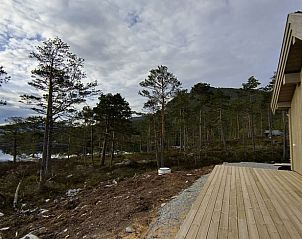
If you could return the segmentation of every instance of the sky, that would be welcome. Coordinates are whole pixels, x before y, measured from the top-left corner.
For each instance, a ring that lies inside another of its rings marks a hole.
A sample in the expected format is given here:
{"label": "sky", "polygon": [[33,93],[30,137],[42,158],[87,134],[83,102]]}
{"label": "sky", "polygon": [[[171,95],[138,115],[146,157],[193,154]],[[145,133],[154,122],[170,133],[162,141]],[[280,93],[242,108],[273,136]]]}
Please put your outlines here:
{"label": "sky", "polygon": [[[36,92],[28,83],[36,63],[27,56],[44,40],[58,36],[71,47],[72,52],[85,59],[86,82],[97,80],[102,93],[120,93],[130,104],[133,110],[142,111],[143,105],[146,99],[138,95],[139,83],[147,77],[149,71],[159,65],[165,65],[182,83],[184,89],[190,90],[193,85],[199,82],[205,82],[217,87],[231,87],[238,88],[253,74],[263,85],[267,84],[277,67],[287,14],[301,9],[301,0],[142,0],[0,0],[0,63],[11,77],[11,81],[0,88],[0,98],[7,101],[7,106],[0,106],[0,124],[7,118],[15,116],[26,117],[32,113],[27,106],[19,102],[21,94]],[[91,99],[87,103],[93,107],[98,99]]]}

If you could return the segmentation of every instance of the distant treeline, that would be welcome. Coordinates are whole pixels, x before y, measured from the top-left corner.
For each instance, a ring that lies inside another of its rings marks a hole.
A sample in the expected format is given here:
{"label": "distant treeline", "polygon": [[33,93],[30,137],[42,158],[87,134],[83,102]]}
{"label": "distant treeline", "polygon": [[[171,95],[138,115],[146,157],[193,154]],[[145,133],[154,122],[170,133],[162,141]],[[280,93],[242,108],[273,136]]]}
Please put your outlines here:
{"label": "distant treeline", "polygon": [[[166,137],[164,146],[166,151],[178,151],[185,157],[195,157],[195,160],[214,160],[223,155],[226,161],[241,161],[245,160],[264,161],[279,161],[288,159],[286,124],[287,118],[285,114],[280,112],[275,115],[271,114],[270,105],[270,91],[265,88],[255,89],[214,88],[205,83],[198,83],[189,90],[182,90],[167,104],[165,122]],[[127,102],[118,94],[114,95],[110,94],[100,96],[100,102],[93,108],[86,107],[74,120],[55,122],[53,129],[52,154],[77,155],[91,163],[102,158],[102,154],[113,159],[114,155],[126,152],[142,152],[154,153],[154,159],[158,158],[158,154],[160,146],[160,110],[134,118],[129,115],[130,109]],[[26,119],[18,118],[11,118],[6,126],[1,126],[0,135],[0,149],[9,154],[16,155],[26,154],[34,157],[43,150],[43,140],[44,122],[42,117],[31,117]],[[285,132],[284,137],[268,137],[264,134],[265,130],[271,131],[277,129]],[[119,108],[119,112],[113,112],[108,105]],[[124,118],[117,114],[126,110],[127,114]],[[282,156],[282,146],[284,152]]]}

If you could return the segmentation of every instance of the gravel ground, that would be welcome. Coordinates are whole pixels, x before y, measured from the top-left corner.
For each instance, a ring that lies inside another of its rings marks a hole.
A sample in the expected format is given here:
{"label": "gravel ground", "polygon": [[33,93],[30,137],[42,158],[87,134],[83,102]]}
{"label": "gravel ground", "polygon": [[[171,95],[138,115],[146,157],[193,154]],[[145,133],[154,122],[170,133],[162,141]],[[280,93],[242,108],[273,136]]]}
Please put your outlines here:
{"label": "gravel ground", "polygon": [[[149,230],[147,234],[146,239],[170,239],[175,238],[175,236],[196,198],[202,189],[209,175],[209,174],[199,178],[192,186],[186,189],[177,196],[167,203],[163,205],[159,210],[158,214],[158,218],[150,225]],[[225,162],[224,165],[245,167],[258,168],[273,169],[277,170],[279,168],[271,164],[261,163],[247,162],[233,163],[229,163]]]}
{"label": "gravel ground", "polygon": [[147,234],[146,239],[151,239],[160,238],[165,239],[174,238],[181,224],[184,220],[193,203],[201,190],[207,179],[209,175],[209,173],[199,178],[193,185],[186,189],[177,196],[167,203],[163,205],[159,210],[157,220],[152,223],[149,228],[149,232]]}

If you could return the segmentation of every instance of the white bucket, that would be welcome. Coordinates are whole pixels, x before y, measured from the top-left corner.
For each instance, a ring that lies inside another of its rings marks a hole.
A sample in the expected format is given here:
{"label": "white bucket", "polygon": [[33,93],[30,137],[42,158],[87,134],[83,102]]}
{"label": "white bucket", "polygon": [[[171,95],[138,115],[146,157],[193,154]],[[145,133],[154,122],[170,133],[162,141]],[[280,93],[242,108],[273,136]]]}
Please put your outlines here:
{"label": "white bucket", "polygon": [[166,167],[162,167],[164,168],[159,168],[158,171],[158,175],[162,175],[171,173],[171,169]]}

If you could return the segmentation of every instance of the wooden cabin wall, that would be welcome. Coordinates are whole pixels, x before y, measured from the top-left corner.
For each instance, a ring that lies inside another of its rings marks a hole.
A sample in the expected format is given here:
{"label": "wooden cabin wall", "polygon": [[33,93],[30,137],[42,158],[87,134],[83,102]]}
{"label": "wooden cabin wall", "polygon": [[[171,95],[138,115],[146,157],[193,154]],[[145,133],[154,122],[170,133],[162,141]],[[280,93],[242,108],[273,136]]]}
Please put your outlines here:
{"label": "wooden cabin wall", "polygon": [[291,107],[289,112],[290,116],[290,131],[291,151],[291,157],[292,169],[300,174],[302,174],[302,88],[300,84],[299,83],[296,87],[291,103]]}

